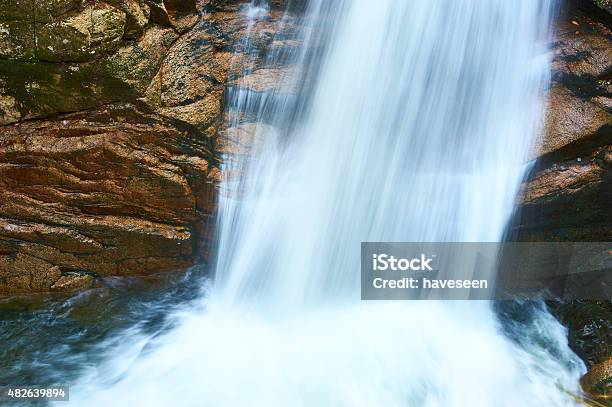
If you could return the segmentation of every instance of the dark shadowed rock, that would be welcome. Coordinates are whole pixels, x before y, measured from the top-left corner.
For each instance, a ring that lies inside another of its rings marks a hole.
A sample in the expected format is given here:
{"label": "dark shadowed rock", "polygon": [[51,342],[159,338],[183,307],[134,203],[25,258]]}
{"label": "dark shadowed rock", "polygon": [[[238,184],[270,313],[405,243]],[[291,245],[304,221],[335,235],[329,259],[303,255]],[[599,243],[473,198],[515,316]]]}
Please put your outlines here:
{"label": "dark shadowed rock", "polygon": [[612,14],[612,1],[610,0],[593,0],[594,3],[602,9],[607,11],[607,12]]}

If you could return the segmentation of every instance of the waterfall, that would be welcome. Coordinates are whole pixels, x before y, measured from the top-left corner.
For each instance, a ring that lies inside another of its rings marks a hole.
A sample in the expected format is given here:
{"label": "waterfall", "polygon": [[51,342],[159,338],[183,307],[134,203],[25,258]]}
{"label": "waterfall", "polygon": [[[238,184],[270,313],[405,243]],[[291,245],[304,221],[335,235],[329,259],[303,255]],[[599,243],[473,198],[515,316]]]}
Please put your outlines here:
{"label": "waterfall", "polygon": [[[579,392],[580,363],[568,348],[563,328],[548,314],[540,311],[518,342],[507,339],[488,301],[414,301],[362,302],[359,298],[359,250],[361,241],[500,241],[511,212],[542,112],[542,93],[548,81],[549,61],[545,46],[552,0],[480,1],[310,0],[303,18],[286,13],[261,67],[250,69],[232,83],[227,96],[227,128],[222,135],[226,148],[221,189],[218,257],[214,286],[203,295],[202,306],[177,314],[175,327],[163,335],[119,348],[106,364],[82,378],[75,390],[76,405],[295,406],[504,406],[575,405],[569,394]],[[259,1],[245,10],[253,25],[267,13]],[[250,82],[260,74],[275,75],[263,91]],[[254,47],[248,35],[241,47]]]}

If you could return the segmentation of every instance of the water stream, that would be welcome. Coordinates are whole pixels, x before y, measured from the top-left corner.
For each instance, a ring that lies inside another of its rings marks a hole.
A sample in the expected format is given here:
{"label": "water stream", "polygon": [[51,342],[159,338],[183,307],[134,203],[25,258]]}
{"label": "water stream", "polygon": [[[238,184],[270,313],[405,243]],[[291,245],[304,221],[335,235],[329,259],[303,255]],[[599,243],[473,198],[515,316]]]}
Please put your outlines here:
{"label": "water stream", "polygon": [[[567,346],[565,330],[544,310],[535,310],[527,325],[502,326],[489,301],[414,301],[364,302],[359,299],[359,253],[361,241],[501,241],[540,121],[550,65],[546,45],[553,0],[482,1],[478,0],[379,1],[353,0],[337,1],[311,0],[303,16],[288,13],[279,23],[273,45],[260,68],[282,73],[269,90],[254,90],[249,81],[250,70],[227,91],[227,142],[242,146],[225,157],[220,201],[218,258],[212,288],[172,314],[172,326],[155,335],[130,330],[102,343],[102,360],[90,364],[72,387],[71,404],[77,406],[509,406],[573,405],[583,367]],[[260,2],[244,9],[252,25],[266,15],[266,5]],[[241,48],[251,47],[248,34]]]}

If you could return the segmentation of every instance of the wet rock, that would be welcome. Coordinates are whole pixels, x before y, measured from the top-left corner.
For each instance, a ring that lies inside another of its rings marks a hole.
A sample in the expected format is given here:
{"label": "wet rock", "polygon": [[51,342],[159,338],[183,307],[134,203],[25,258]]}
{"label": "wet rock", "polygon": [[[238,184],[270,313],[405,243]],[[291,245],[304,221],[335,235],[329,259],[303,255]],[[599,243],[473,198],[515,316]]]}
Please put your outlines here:
{"label": "wet rock", "polygon": [[272,127],[263,123],[244,123],[234,127],[230,127],[220,131],[216,141],[216,150],[220,153],[226,155],[247,157],[251,156],[254,149],[261,148],[266,136],[274,131]]}
{"label": "wet rock", "polygon": [[585,376],[581,380],[581,384],[586,391],[593,394],[602,394],[600,387],[604,390],[612,384],[612,356],[593,366]]}
{"label": "wet rock", "polygon": [[[552,152],[583,138],[596,134],[599,130],[612,123],[612,116],[609,110],[589,99],[585,100],[572,93],[567,87],[557,84],[551,89],[549,99],[549,107],[545,129],[546,137],[537,148],[540,155]],[[604,97],[603,102],[611,99]]]}
{"label": "wet rock", "polygon": [[35,30],[36,34],[36,46],[35,55],[38,60],[55,62],[68,61],[86,61],[94,59],[99,55],[110,53],[118,47],[125,31],[126,23],[126,13],[110,5],[103,3],[95,3],[74,14],[65,16],[64,19],[43,24],[36,24]]}
{"label": "wet rock", "polygon": [[612,71],[612,35],[609,16],[592,5],[584,2],[574,2],[562,15],[557,27],[556,39],[552,46],[554,54],[553,65],[553,79],[544,134],[537,144],[537,163],[525,185],[522,201],[516,218],[511,228],[520,240],[609,241],[612,237],[612,225],[609,214],[612,198],[609,186],[612,179],[610,156],[612,145],[612,124],[610,82]]}
{"label": "wet rock", "polygon": [[168,52],[159,71],[146,92],[148,103],[158,108],[163,114],[173,117],[178,117],[188,122],[205,128],[213,125],[218,118],[221,110],[221,101],[226,77],[231,58],[231,53],[219,51],[210,43],[209,36],[205,31],[195,30],[182,36],[176,41]]}
{"label": "wet rock", "polygon": [[32,20],[33,13],[35,4],[33,0],[0,0],[0,21],[6,22],[9,21]]}
{"label": "wet rock", "polygon": [[124,38],[131,39],[138,38],[144,31],[145,27],[149,21],[150,15],[150,6],[143,1],[145,0],[108,0],[108,3],[123,11],[126,15],[126,21],[124,33]]}
{"label": "wet rock", "polygon": [[145,0],[150,10],[151,21],[162,26],[172,27],[181,33],[186,32],[196,24],[198,20],[198,15],[201,11],[199,2],[192,0],[182,1],[184,0]]}
{"label": "wet rock", "polygon": [[62,275],[51,287],[52,290],[67,291],[71,291],[80,290],[90,288],[93,284],[94,277],[90,275],[69,274],[67,275]]}
{"label": "wet rock", "polygon": [[164,0],[163,2],[169,17],[170,23],[180,32],[184,32],[193,26],[198,20],[198,0]]}
{"label": "wet rock", "polygon": [[4,22],[17,21],[22,21],[44,23],[60,20],[67,14],[81,10],[88,4],[83,0],[0,0],[0,21]]}
{"label": "wet rock", "polygon": [[36,40],[35,35],[35,23],[28,21],[12,21],[0,21],[0,58],[8,58],[26,60],[34,58]]}
{"label": "wet rock", "polygon": [[21,114],[17,108],[17,102],[15,98],[11,96],[7,95],[0,95],[0,124],[15,122],[21,118]]}
{"label": "wet rock", "polygon": [[[20,293],[48,291],[53,284],[61,278],[61,272],[59,268],[39,258],[22,253],[17,253],[13,256],[9,258],[4,259],[4,251],[7,250],[4,246],[4,241],[0,240],[0,256],[2,256],[0,271],[0,293]],[[11,270],[19,270],[19,272],[11,272]]]}
{"label": "wet rock", "polygon": [[40,117],[59,112],[80,111],[118,100],[134,100],[141,96],[158,71],[167,51],[178,36],[172,29],[163,29],[155,26],[148,29],[138,41],[130,43],[120,48],[112,55],[101,60],[83,63],[60,63],[56,64],[0,60],[0,83],[4,94],[0,107],[0,125],[23,119]]}
{"label": "wet rock", "polygon": [[552,45],[554,55],[553,60],[553,85],[550,93],[548,113],[544,136],[538,141],[538,150],[541,155],[546,154],[581,139],[590,137],[612,122],[610,107],[612,92],[612,51],[610,19],[605,13],[599,11],[592,5],[577,3],[564,12],[557,24],[555,41]]}
{"label": "wet rock", "polygon": [[262,93],[267,92],[277,92],[292,93],[298,90],[292,88],[294,81],[290,80],[297,76],[297,71],[294,67],[288,66],[290,67],[270,68],[263,68],[246,75],[238,80],[231,82],[232,86],[240,87],[250,91]]}
{"label": "wet rock", "polygon": [[243,171],[248,167],[247,162],[251,160],[255,152],[263,147],[267,138],[274,136],[275,130],[272,126],[259,122],[252,122],[239,124],[233,127],[225,128],[219,132],[216,142],[216,151],[227,165],[223,172],[218,174],[220,181],[224,181],[224,188],[220,189],[220,193],[226,196],[231,196],[235,199],[239,199],[243,192],[241,189],[241,182],[247,174]]}
{"label": "wet rock", "polygon": [[[176,117],[201,128],[208,134],[214,134],[221,123],[221,114],[223,98],[227,84],[246,70],[253,70],[259,68],[269,68],[269,72],[276,72],[276,75],[265,75],[262,70],[260,82],[266,81],[269,86],[286,71],[278,67],[261,67],[261,51],[271,44],[271,37],[264,35],[254,44],[254,48],[248,50],[240,48],[247,28],[247,18],[234,3],[233,12],[223,11],[204,15],[202,20],[190,31],[180,36],[169,51],[159,71],[145,93],[145,100],[159,112],[170,117]],[[276,22],[284,15],[280,12],[275,11],[270,13],[270,19],[258,23],[254,29],[257,32],[269,32]],[[253,81],[254,87],[258,81]]]}
{"label": "wet rock", "polygon": [[136,93],[141,94],[145,91],[151,82],[152,78],[157,74],[162,62],[166,56],[167,51],[178,36],[172,29],[166,29],[154,26],[149,28],[138,42],[131,43],[121,48],[104,62],[104,68],[108,75],[113,77],[132,88]]}
{"label": "wet rock", "polygon": [[164,26],[170,27],[171,25],[170,18],[164,4],[163,0],[146,0],[146,4],[149,8],[150,12],[150,20],[154,23]]}
{"label": "wet rock", "polygon": [[23,19],[14,20],[8,19],[4,20],[0,18],[0,57],[10,59],[29,61],[41,60],[54,62],[69,61],[88,61],[96,58],[101,54],[110,52],[117,47],[124,34],[126,19],[126,15],[123,11],[104,3],[95,3],[84,8],[61,15],[57,20],[51,15],[42,19],[47,21],[40,21],[34,13],[22,16]]}
{"label": "wet rock", "polygon": [[0,293],[58,289],[65,286],[54,286],[59,278],[54,270],[82,270],[100,275],[140,274],[181,268],[192,264],[198,253],[195,249],[200,223],[212,213],[214,205],[214,187],[208,177],[212,148],[196,129],[183,122],[165,119],[152,113],[142,113],[133,105],[118,105],[95,111],[65,115],[57,121],[36,120],[5,127],[0,137]]}
{"label": "wet rock", "polygon": [[521,205],[513,227],[520,240],[537,241],[609,241],[612,233],[612,221],[609,215],[612,192],[609,187],[612,180],[612,146],[596,146],[600,140],[596,138],[592,140],[593,145],[581,146],[579,142],[542,158],[525,187]]}
{"label": "wet rock", "polygon": [[103,65],[96,61],[85,63],[65,63],[57,64],[0,60],[0,83],[4,84],[4,98],[12,98],[16,103],[6,102],[0,106],[0,125],[12,122],[17,118],[26,119],[40,117],[61,112],[79,111],[117,100],[129,100],[137,97],[135,90],[105,70]]}
{"label": "wet rock", "polygon": [[222,91],[216,91],[191,104],[168,107],[163,107],[158,110],[163,115],[180,119],[191,124],[205,128],[208,134],[212,135],[216,128],[217,122],[220,116],[221,108]]}
{"label": "wet rock", "polygon": [[612,1],[610,0],[593,0],[594,3],[598,6],[604,10],[608,11],[607,12],[612,14]]}

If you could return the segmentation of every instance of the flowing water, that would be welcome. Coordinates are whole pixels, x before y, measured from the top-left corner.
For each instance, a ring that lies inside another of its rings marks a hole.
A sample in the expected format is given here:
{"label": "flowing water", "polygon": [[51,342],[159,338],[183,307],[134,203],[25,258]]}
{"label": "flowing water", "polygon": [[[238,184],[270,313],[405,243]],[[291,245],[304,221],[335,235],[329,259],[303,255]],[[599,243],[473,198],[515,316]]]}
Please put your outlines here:
{"label": "flowing water", "polygon": [[[543,310],[534,310],[528,323],[501,325],[489,301],[416,301],[362,302],[359,298],[359,253],[361,241],[499,241],[510,216],[543,108],[542,95],[548,80],[549,63],[546,47],[552,0],[481,1],[311,0],[302,17],[288,13],[279,23],[276,37],[261,66],[284,72],[269,90],[254,90],[247,79],[237,80],[227,93],[229,138],[241,131],[249,147],[225,156],[225,180],[221,188],[218,259],[214,284],[200,299],[173,315],[174,326],[155,336],[129,331],[100,346],[105,360],[84,371],[72,390],[72,404],[79,406],[467,406],[574,405],[569,393],[579,393],[578,378],[584,368],[567,346],[564,329]],[[266,15],[266,5],[258,2],[245,9],[253,28]],[[248,34],[241,48],[254,47]]]}

